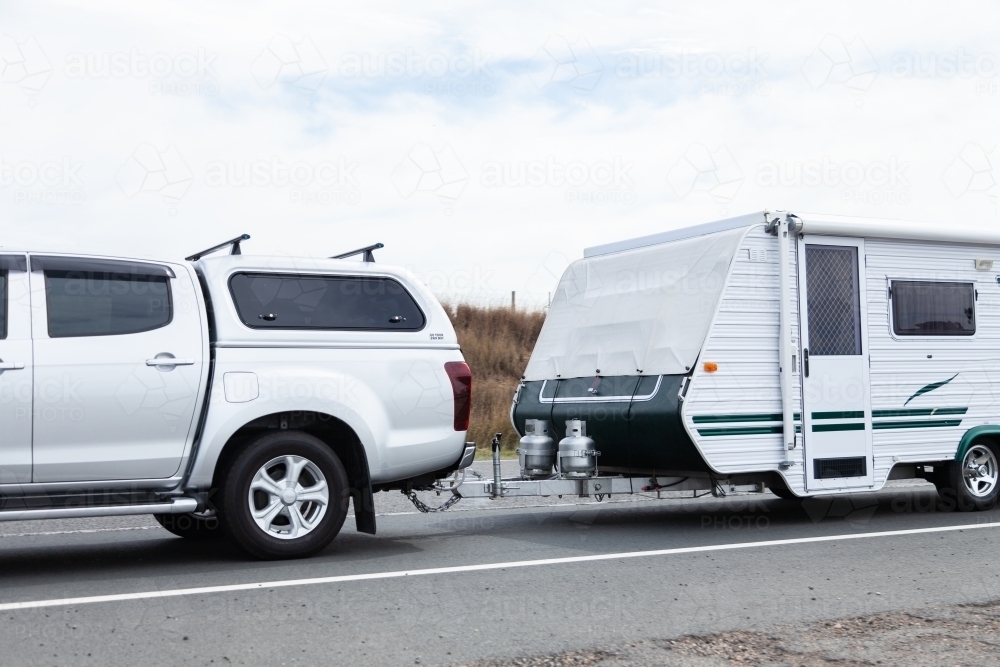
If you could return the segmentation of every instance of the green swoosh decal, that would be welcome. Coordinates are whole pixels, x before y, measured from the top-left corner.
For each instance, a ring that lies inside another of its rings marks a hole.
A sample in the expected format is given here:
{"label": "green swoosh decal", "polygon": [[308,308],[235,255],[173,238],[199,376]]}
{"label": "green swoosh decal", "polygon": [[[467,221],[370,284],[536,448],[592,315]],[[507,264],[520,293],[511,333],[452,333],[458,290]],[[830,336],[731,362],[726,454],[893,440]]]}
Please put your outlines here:
{"label": "green swoosh decal", "polygon": [[929,384],[916,391],[904,404],[904,407],[915,398],[946,385],[957,377],[958,373],[946,380]]}

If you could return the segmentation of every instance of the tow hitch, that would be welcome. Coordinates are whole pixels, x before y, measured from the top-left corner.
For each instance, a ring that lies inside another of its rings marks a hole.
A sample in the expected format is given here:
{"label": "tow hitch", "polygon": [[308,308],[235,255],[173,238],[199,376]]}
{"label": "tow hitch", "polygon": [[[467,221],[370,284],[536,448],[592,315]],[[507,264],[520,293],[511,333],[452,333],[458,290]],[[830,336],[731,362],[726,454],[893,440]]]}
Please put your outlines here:
{"label": "tow hitch", "polygon": [[[767,489],[763,483],[738,483],[734,480],[716,478],[710,475],[635,477],[599,475],[595,459],[600,453],[590,448],[593,442],[586,438],[585,421],[572,419],[567,425],[567,437],[562,440],[558,451],[548,436],[548,423],[531,424],[519,450],[522,467],[521,476],[504,479],[501,473],[500,447],[502,434],[498,432],[491,441],[492,477],[488,478],[470,468],[459,469],[450,477],[436,482],[432,488],[439,496],[443,493],[452,495],[437,508],[423,503],[412,490],[406,495],[421,513],[443,512],[464,498],[486,498],[570,496],[593,497],[599,501],[616,494],[656,493],[656,498],[661,498],[663,492],[691,492],[690,498],[710,494],[718,497],[747,493],[762,493]],[[539,461],[551,462],[547,472],[539,468]],[[562,459],[572,459],[574,466],[564,465]],[[544,436],[548,444],[539,439]]]}

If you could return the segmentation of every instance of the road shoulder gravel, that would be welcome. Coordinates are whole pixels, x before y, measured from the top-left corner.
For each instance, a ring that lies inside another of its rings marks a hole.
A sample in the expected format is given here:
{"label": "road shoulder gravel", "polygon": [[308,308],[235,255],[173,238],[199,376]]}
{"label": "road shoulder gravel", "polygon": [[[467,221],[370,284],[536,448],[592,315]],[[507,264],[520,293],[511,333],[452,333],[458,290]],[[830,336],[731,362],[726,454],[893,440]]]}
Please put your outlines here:
{"label": "road shoulder gravel", "polygon": [[1000,665],[1000,600],[984,604],[923,608],[812,623],[782,625],[755,631],[734,631],[669,639],[640,641],[561,653],[467,663],[469,667],[632,667],[655,665],[686,667],[729,667],[736,665],[771,667],[787,666],[804,667],[856,667],[877,665],[915,667],[947,665]]}

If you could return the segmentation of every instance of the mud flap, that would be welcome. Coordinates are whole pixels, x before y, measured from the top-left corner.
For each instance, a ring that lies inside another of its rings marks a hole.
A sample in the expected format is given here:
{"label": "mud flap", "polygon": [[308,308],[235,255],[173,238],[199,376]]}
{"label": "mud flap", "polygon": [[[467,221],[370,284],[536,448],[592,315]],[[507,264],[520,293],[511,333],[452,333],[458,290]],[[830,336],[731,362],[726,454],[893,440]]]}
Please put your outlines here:
{"label": "mud flap", "polygon": [[372,535],[376,535],[376,515],[374,505],[374,500],[370,482],[366,482],[361,489],[351,488],[351,495],[353,502],[357,531]]}

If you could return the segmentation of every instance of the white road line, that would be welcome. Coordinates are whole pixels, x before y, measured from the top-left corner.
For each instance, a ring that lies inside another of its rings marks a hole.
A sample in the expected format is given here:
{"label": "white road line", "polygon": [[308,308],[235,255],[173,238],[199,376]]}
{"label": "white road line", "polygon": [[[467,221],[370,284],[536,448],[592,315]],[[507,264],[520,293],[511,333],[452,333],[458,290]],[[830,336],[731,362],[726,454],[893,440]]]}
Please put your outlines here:
{"label": "white road line", "polygon": [[397,578],[505,569],[660,556],[803,544],[960,531],[1000,527],[1000,522],[938,527],[827,536],[821,536],[764,541],[617,553],[471,565],[324,577],[167,590],[6,603],[0,604],[0,611],[4,611],[134,600],[152,599],[242,591]]}

